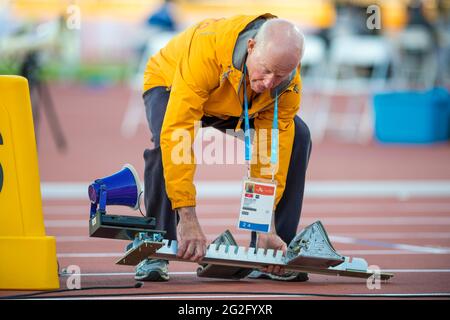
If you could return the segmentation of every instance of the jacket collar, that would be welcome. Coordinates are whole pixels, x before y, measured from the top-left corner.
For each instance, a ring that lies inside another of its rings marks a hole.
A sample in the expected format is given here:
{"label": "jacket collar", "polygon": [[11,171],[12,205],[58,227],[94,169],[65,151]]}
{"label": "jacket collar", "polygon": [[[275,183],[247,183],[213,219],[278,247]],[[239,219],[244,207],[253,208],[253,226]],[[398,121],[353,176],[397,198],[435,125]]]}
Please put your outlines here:
{"label": "jacket collar", "polygon": [[242,71],[247,57],[247,46],[248,40],[254,38],[262,24],[268,19],[264,16],[260,16],[248,24],[245,29],[241,31],[236,42],[233,50],[232,61],[233,67],[237,69]]}
{"label": "jacket collar", "polygon": [[[240,71],[239,75],[241,79],[239,79],[238,83],[242,82],[243,73],[244,65],[246,61],[247,57],[247,46],[248,40],[255,37],[259,29],[263,23],[274,16],[263,15],[258,17],[249,23],[239,34],[233,50],[232,58],[232,62],[233,66],[236,70]],[[276,91],[280,93],[289,87],[290,84],[296,73],[296,69],[294,69],[290,75],[288,79],[279,84],[278,86],[270,90],[270,96],[272,99],[275,98]],[[239,96],[240,84],[235,88]]]}

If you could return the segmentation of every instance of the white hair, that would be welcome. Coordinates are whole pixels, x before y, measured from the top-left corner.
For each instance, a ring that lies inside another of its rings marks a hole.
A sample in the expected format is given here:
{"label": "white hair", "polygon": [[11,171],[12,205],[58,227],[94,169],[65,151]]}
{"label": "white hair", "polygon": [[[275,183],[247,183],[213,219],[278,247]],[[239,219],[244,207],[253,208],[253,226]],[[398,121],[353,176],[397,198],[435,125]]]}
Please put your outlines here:
{"label": "white hair", "polygon": [[255,37],[255,50],[261,52],[262,49],[266,48],[267,44],[275,42],[278,45],[291,49],[296,49],[300,51],[300,60],[302,59],[304,52],[304,36],[297,26],[291,22],[287,20],[275,18],[268,20],[262,24]]}

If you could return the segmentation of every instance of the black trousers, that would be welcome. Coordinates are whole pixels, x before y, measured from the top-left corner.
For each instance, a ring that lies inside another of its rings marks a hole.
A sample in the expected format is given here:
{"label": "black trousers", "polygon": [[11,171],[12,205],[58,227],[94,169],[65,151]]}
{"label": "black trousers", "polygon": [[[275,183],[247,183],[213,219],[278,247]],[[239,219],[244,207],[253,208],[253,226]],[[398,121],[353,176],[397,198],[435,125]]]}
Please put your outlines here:
{"label": "black trousers", "polygon": [[[177,240],[176,228],[179,218],[171,207],[171,203],[166,193],[160,145],[160,133],[170,94],[166,87],[155,87],[145,92],[144,99],[148,123],[152,134],[155,147],[144,151],[145,168],[144,175],[144,199],[147,216],[156,217],[156,229],[166,231],[165,239]],[[296,234],[302,208],[306,172],[312,146],[310,132],[307,126],[297,115],[294,119],[295,125],[295,134],[285,189],[282,197],[275,211],[275,223],[277,233],[288,245]],[[225,120],[213,117],[202,117],[202,127],[211,126],[223,132],[227,129],[235,129],[239,118],[232,118]],[[256,235],[253,231],[250,246],[255,246]],[[253,127],[253,120],[250,125]]]}

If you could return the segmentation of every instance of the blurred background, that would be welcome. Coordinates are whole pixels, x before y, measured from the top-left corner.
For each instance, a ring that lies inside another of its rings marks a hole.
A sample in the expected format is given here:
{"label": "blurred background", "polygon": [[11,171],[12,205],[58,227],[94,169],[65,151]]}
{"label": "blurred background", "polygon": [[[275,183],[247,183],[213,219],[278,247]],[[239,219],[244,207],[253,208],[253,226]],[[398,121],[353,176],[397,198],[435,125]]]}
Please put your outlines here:
{"label": "blurred background", "polygon": [[[296,23],[306,35],[306,51],[302,63],[302,100],[299,114],[309,126],[313,137],[313,151],[307,181],[334,180],[414,180],[421,179],[444,180],[450,178],[449,118],[450,56],[450,0],[332,1],[285,0],[281,1],[251,0],[180,0],[168,1],[146,0],[18,0],[10,1],[0,0],[0,74],[23,74],[29,81],[44,197],[65,189],[68,197],[86,190],[76,188],[76,182],[87,182],[116,171],[125,162],[133,163],[142,176],[143,170],[142,151],[152,145],[146,121],[142,96],[143,72],[148,58],[162,47],[172,36],[202,19],[269,12]],[[228,165],[229,170],[212,170],[215,166],[200,165],[196,178],[219,181],[240,179],[244,170],[241,165]],[[72,182],[75,189],[65,188],[52,182]]]}

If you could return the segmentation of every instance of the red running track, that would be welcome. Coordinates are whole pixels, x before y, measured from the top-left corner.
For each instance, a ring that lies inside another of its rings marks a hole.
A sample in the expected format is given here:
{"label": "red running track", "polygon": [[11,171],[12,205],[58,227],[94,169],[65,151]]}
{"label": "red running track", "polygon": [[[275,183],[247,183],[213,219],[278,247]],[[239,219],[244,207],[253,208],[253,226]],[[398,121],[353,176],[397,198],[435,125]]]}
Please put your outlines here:
{"label": "red running track", "polygon": [[[196,264],[175,262],[170,264],[171,280],[166,283],[145,283],[143,288],[61,293],[55,295],[106,294],[125,294],[114,299],[130,299],[126,294],[136,294],[139,299],[187,298],[178,294],[185,292],[201,292],[187,296],[192,299],[310,299],[311,297],[277,295],[276,293],[379,294],[400,293],[405,294],[450,292],[450,198],[413,198],[407,199],[385,198],[348,198],[305,198],[300,229],[316,220],[323,222],[337,251],[341,254],[365,258],[369,264],[394,273],[395,277],[373,290],[367,288],[365,280],[321,275],[310,275],[310,281],[305,283],[292,283],[263,280],[248,280],[234,281],[198,278],[195,274]],[[44,119],[40,136],[39,154],[41,181],[46,182],[87,182],[114,172],[127,162],[134,164],[142,178],[143,171],[142,150],[150,146],[148,130],[142,124],[133,138],[127,139],[121,136],[119,130],[129,95],[128,89],[121,87],[94,90],[87,88],[56,85],[51,88],[70,147],[65,155],[57,152]],[[307,181],[342,180],[450,180],[450,148],[448,144],[425,146],[386,146],[372,142],[367,145],[354,145],[326,141],[314,144]],[[88,238],[88,216],[89,204],[86,200],[44,200],[44,216],[47,234],[56,237],[58,258],[61,270],[75,264],[81,268],[81,287],[134,285],[133,268],[113,264],[127,245],[125,241]],[[210,241],[228,227],[241,245],[247,245],[248,233],[234,228],[239,199],[199,199],[198,216]],[[202,181],[239,180],[245,169],[239,165],[217,166],[202,165],[198,168],[197,179]],[[258,292],[266,295],[239,295],[235,292]],[[16,291],[1,291],[0,296],[24,293]],[[67,276],[60,276],[61,288],[66,288]],[[205,294],[212,291],[224,293],[216,295]],[[126,209],[113,209],[117,213]]]}

